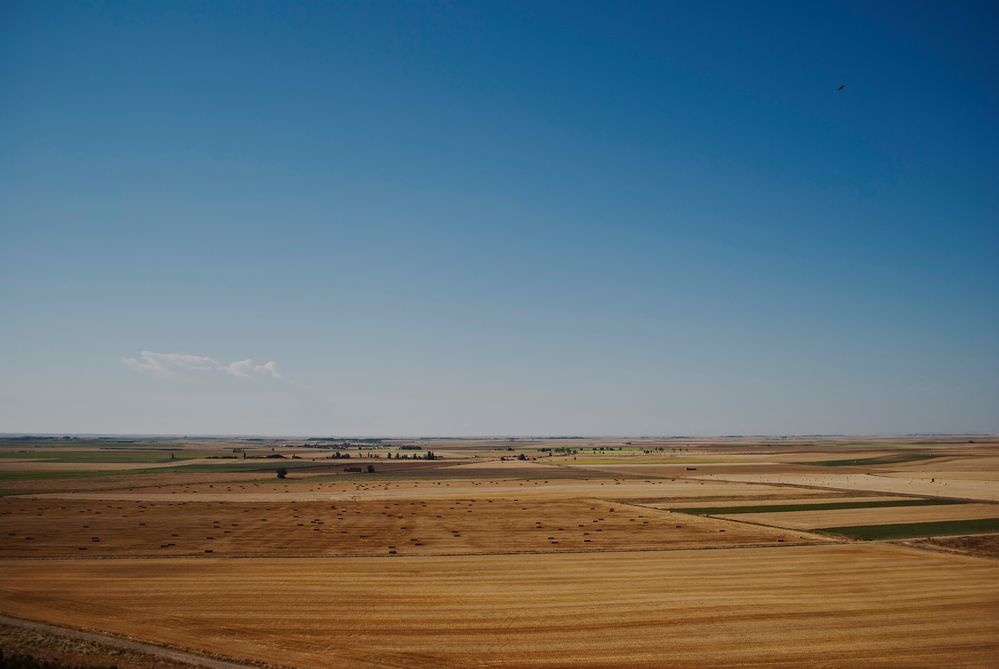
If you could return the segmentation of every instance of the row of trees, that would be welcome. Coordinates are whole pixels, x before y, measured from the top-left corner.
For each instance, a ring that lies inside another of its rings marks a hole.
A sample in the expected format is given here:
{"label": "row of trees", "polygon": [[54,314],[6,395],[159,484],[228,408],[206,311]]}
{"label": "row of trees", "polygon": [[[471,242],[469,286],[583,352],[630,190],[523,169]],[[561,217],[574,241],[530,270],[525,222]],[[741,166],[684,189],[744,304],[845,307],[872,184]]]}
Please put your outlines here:
{"label": "row of trees", "polygon": [[435,460],[441,457],[428,450],[421,455],[414,453],[407,454],[403,453],[397,453],[394,457],[392,451],[387,454],[388,459],[412,459],[416,459]]}

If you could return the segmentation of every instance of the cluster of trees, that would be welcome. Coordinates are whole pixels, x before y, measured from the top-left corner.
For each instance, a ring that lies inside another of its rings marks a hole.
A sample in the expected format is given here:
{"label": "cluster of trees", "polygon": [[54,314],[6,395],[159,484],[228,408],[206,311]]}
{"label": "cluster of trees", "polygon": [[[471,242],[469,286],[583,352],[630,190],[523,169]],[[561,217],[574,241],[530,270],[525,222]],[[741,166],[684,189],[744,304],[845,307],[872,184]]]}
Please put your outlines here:
{"label": "cluster of trees", "polygon": [[643,453],[649,454],[656,453],[663,453],[667,452],[672,453],[691,452],[689,449],[679,448],[669,448],[658,447],[650,449],[643,449]]}
{"label": "cluster of trees", "polygon": [[350,459],[351,457],[350,453],[342,453],[338,451],[331,456],[328,456],[328,459]]}
{"label": "cluster of trees", "polygon": [[[517,455],[515,459],[521,461],[525,461],[529,459],[523,452]],[[506,456],[501,456],[500,459],[502,461],[507,461],[509,458]]]}
{"label": "cluster of trees", "polygon": [[398,453],[393,456],[392,451],[387,454],[388,459],[411,459],[418,459],[433,460],[441,458],[430,450],[421,455],[414,453],[410,454]]}

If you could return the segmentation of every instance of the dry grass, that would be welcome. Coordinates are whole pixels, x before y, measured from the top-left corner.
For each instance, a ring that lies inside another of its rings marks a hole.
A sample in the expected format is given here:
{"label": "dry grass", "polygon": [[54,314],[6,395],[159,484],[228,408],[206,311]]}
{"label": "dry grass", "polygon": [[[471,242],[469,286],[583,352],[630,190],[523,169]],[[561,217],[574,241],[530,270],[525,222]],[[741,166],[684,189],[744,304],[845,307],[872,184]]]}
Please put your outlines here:
{"label": "dry grass", "polygon": [[113,667],[133,669],[189,669],[190,665],[155,657],[134,651],[119,649],[89,641],[73,639],[46,633],[0,624],[0,647],[6,656],[17,655],[29,655],[41,661],[53,662],[63,665],[81,667],[96,667],[102,669]]}
{"label": "dry grass", "polygon": [[975,535],[951,537],[935,537],[907,542],[917,546],[928,546],[937,547],[969,554],[987,557],[999,558],[999,534],[987,534],[983,535]]}

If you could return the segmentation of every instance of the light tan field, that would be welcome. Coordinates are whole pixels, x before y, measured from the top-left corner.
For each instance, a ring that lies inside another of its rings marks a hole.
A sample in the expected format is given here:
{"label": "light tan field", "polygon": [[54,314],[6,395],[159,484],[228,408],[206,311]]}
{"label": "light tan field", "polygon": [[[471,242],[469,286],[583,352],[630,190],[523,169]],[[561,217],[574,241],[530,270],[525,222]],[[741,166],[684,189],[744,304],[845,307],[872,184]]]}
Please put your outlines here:
{"label": "light tan field", "polygon": [[902,463],[892,466],[901,473],[907,472],[914,476],[920,475],[919,472],[923,472],[932,477],[934,472],[947,472],[968,469],[969,473],[976,473],[987,479],[999,472],[999,457],[980,453],[978,454],[966,454],[960,457],[946,457]]}
{"label": "light tan field", "polygon": [[830,474],[824,473],[794,474],[763,474],[737,473],[716,475],[706,474],[696,477],[703,480],[723,480],[737,482],[751,482],[803,486],[816,486],[830,489],[853,490],[894,493],[906,495],[937,496],[972,499],[986,501],[999,501],[999,487],[997,481],[987,480],[949,479],[937,477],[935,482],[924,478],[863,474]]}
{"label": "light tan field", "polygon": [[963,471],[948,470],[910,471],[888,472],[881,476],[909,479],[927,480],[938,479],[942,481],[949,481],[953,480],[957,481],[966,480],[989,481],[999,481],[999,469],[995,470],[985,470]]}
{"label": "light tan field", "polygon": [[993,661],[999,636],[999,565],[990,561],[875,544],[840,546],[576,555],[389,558],[250,560],[125,560],[48,562],[45,580],[30,561],[6,561],[0,583],[0,608],[16,615],[80,627],[94,627],[175,646],[300,667],[441,666],[761,666],[912,666],[985,667]]}
{"label": "light tan field", "polygon": [[810,511],[795,511],[775,513],[755,513],[714,516],[718,518],[805,530],[814,528],[925,522],[990,518],[999,518],[999,504],[947,504],[936,506],[924,506],[850,509]]}
{"label": "light tan field", "polygon": [[352,500],[437,499],[441,500],[486,497],[497,499],[517,499],[590,498],[626,499],[639,498],[721,500],[737,498],[782,498],[829,494],[825,491],[716,481],[653,479],[644,480],[603,478],[581,479],[517,479],[513,478],[470,480],[455,476],[436,480],[373,481],[369,483],[316,480],[292,474],[292,478],[280,483],[234,481],[230,483],[160,485],[92,491],[40,493],[33,496],[38,499],[79,499],[121,501],[174,501],[265,502],[276,499],[299,502],[345,501]]}
{"label": "light tan field", "polygon": [[[842,667],[990,667],[999,655],[999,565],[994,534],[927,541],[869,542],[811,534],[812,527],[998,517],[989,501],[999,493],[999,442],[954,437],[933,440],[897,439],[540,440],[343,440],[338,450],[297,440],[150,440],[132,445],[81,442],[80,449],[46,449],[48,462],[16,462],[30,444],[0,442],[0,465],[0,614],[133,637],[137,640],[282,667]],[[977,499],[979,503],[702,517],[668,510],[696,507],[900,500],[934,495]],[[103,658],[122,669],[147,669],[156,659]],[[159,463],[165,448],[196,460]],[[413,459],[415,445],[445,457],[439,460]],[[579,449],[579,455],[553,454],[554,448]],[[348,472],[371,463],[376,473]],[[288,467],[288,478],[277,480],[275,469]],[[248,451],[247,465],[230,457]]]}
{"label": "light tan field", "polygon": [[[817,504],[832,503],[898,501],[917,499],[903,496],[887,496],[869,495],[861,496],[851,493],[843,493],[837,496],[807,495],[795,497],[788,497],[773,499],[739,499],[715,503],[701,501],[663,502],[644,503],[641,505],[653,508],[668,509],[698,508],[712,505],[730,507],[759,506],[771,506],[791,504]],[[741,518],[745,514],[740,514]]]}

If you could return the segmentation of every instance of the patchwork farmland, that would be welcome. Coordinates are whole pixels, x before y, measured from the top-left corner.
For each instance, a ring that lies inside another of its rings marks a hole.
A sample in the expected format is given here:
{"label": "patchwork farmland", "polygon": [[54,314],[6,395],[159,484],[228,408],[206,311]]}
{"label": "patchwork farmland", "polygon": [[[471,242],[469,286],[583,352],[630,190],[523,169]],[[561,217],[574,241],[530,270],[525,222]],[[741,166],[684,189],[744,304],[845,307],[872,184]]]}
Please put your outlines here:
{"label": "patchwork farmland", "polygon": [[[627,440],[177,440],[12,440],[0,448],[0,645],[63,663],[118,667],[256,665],[281,667],[462,666],[987,666],[999,651],[998,442],[990,438],[935,439]],[[65,641],[80,632],[98,635],[86,641]]]}

